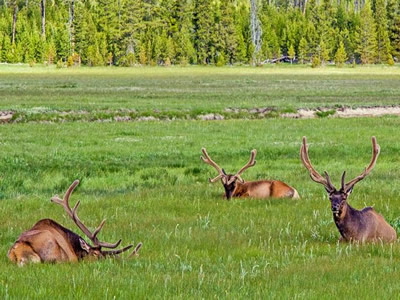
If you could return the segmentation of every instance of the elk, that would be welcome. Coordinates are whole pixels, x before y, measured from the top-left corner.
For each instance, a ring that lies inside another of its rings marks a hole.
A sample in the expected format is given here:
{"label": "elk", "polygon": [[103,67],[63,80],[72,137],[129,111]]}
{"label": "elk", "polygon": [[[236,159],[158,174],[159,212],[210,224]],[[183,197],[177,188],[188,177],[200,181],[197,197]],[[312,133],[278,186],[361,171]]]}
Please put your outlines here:
{"label": "elk", "polygon": [[[78,227],[92,242],[93,246],[88,243],[81,237],[77,234],[50,219],[43,219],[39,221],[30,229],[22,233],[17,240],[12,246],[8,252],[8,257],[11,261],[16,263],[21,266],[29,262],[37,263],[40,262],[76,262],[85,259],[98,259],[110,256],[115,256],[130,249],[134,245],[129,245],[121,249],[115,250],[101,250],[104,248],[115,249],[121,244],[121,239],[115,243],[109,243],[100,241],[97,236],[105,224],[104,219],[93,233],[82,223],[77,214],[77,210],[80,204],[79,200],[71,210],[69,203],[69,199],[72,192],[79,183],[76,179],[68,189],[63,199],[61,199],[56,195],[50,200],[62,206],[68,215]],[[129,257],[134,256],[138,252],[142,245],[140,242]]]}
{"label": "elk", "polygon": [[244,181],[241,176],[244,171],[256,164],[255,158],[256,156],[256,151],[254,148],[251,152],[250,160],[235,174],[226,174],[225,170],[223,169],[212,160],[208,154],[205,148],[202,148],[202,152],[204,156],[200,156],[201,160],[205,163],[213,167],[217,170],[218,174],[214,179],[209,178],[209,182],[213,183],[220,179],[224,187],[225,191],[224,197],[225,197],[229,200],[233,197],[271,198],[281,198],[286,197],[296,199],[300,198],[298,192],[293,188],[281,181],[275,180]]}
{"label": "elk", "polygon": [[380,147],[377,143],[376,138],[372,136],[372,158],[370,163],[360,175],[345,183],[345,177],[346,173],[344,170],[341,180],[341,186],[340,191],[336,189],[326,171],[324,173],[325,177],[321,176],[313,167],[309,158],[307,142],[306,137],[303,137],[303,142],[300,151],[301,160],[303,164],[309,172],[312,180],[323,185],[329,196],[334,221],[339,231],[341,236],[340,240],[352,242],[352,241],[361,242],[376,242],[380,241],[387,242],[394,242],[397,238],[396,231],[386,222],[384,218],[371,207],[366,207],[361,210],[355,209],[348,204],[347,199],[354,187],[356,183],[362,180],[371,172],[375,165],[380,152]]}

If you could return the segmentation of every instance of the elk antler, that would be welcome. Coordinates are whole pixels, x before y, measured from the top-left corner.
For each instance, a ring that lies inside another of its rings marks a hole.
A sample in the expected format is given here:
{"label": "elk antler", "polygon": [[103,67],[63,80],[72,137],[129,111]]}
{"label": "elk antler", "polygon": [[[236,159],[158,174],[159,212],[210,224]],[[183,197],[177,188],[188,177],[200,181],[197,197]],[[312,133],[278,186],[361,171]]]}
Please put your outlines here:
{"label": "elk antler", "polygon": [[[102,242],[98,240],[97,235],[100,232],[104,225],[106,220],[104,219],[92,234],[89,229],[83,224],[77,215],[77,210],[80,204],[80,201],[77,202],[72,210],[69,205],[69,199],[72,192],[79,183],[79,180],[75,180],[68,189],[65,194],[63,199],[61,199],[56,195],[50,199],[51,201],[56,203],[62,206],[67,213],[81,230],[92,242],[95,247],[102,247],[114,249],[114,248],[118,247],[121,242],[121,239],[115,243]],[[121,250],[128,249],[134,245],[130,245]]]}
{"label": "elk antler", "polygon": [[310,174],[311,179],[316,182],[324,185],[327,190],[331,191],[335,190],[335,188],[331,182],[330,178],[327,172],[324,172],[325,176],[325,178],[318,173],[314,168],[311,163],[310,158],[309,160],[307,141],[305,135],[303,138],[303,142],[300,150],[300,154],[301,160],[303,164],[308,170]]}
{"label": "elk antler", "polygon": [[244,181],[241,177],[240,175],[247,169],[254,166],[256,163],[255,158],[257,153],[256,149],[254,149],[251,151],[251,155],[249,160],[246,165],[241,168],[230,180],[227,184],[229,185],[230,184],[235,180],[238,179],[243,183]]}
{"label": "elk antler", "polygon": [[201,158],[203,162],[210,165],[215,168],[218,172],[219,173],[217,177],[213,178],[214,179],[209,178],[209,182],[212,183],[216,182],[219,179],[225,175],[221,167],[218,166],[210,157],[207,152],[205,148],[203,148],[201,149],[205,157],[205,158],[202,156],[199,157]]}
{"label": "elk antler", "polygon": [[380,147],[377,143],[375,136],[373,136],[372,139],[372,156],[370,164],[365,169],[360,175],[356,177],[352,180],[345,184],[344,185],[345,179],[345,172],[343,173],[342,180],[342,190],[346,192],[347,192],[353,188],[356,183],[357,183],[366,177],[372,170],[375,166],[378,157],[380,152]]}

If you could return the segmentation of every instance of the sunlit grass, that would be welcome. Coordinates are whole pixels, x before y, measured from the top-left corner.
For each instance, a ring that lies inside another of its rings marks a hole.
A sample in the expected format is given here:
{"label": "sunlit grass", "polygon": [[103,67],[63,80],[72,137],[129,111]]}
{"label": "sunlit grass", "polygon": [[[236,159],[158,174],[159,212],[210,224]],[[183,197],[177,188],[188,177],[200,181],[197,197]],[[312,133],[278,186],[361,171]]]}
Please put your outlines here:
{"label": "sunlit grass", "polygon": [[[164,68],[160,67],[132,68],[81,68],[61,69],[39,66],[33,67],[0,65],[0,109],[12,109],[22,114],[35,115],[28,118],[33,120],[50,119],[52,113],[62,111],[71,111],[75,114],[90,114],[89,119],[106,118],[120,111],[129,110],[144,115],[149,115],[162,113],[164,117],[186,115],[190,116],[208,113],[224,113],[226,108],[248,109],[269,107],[289,111],[298,108],[314,108],[322,106],[331,107],[347,105],[353,106],[386,105],[399,104],[400,92],[399,86],[400,70],[398,66],[392,67],[376,66],[338,69],[333,67],[313,69],[308,66],[272,66],[259,68],[245,67],[226,67],[222,68],[193,66],[185,68],[178,67]],[[77,115],[63,117],[72,121]],[[42,117],[45,112],[48,117]]]}
{"label": "sunlit grass", "polygon": [[[301,136],[307,135],[310,146],[310,157],[318,171],[328,170],[336,185],[343,170],[347,170],[349,177],[358,175],[371,158],[371,136],[375,134],[382,150],[375,169],[368,177],[357,185],[349,199],[351,205],[358,209],[371,205],[400,231],[399,168],[400,139],[398,133],[399,117],[354,119],[194,121],[118,123],[16,124],[0,126],[0,298],[24,299],[43,298],[67,299],[90,298],[98,299],[165,298],[299,298],[303,299],[340,298],[397,298],[399,291],[399,277],[400,247],[398,243],[391,245],[354,245],[337,243],[339,235],[333,222],[324,188],[311,181],[299,158]],[[79,264],[33,265],[19,268],[8,261],[6,253],[19,234],[42,218],[51,218],[79,233],[77,228],[60,207],[49,202],[52,195],[63,193],[75,178],[82,180],[71,201],[81,200],[80,217],[93,229],[104,218],[108,219],[100,237],[112,242],[122,237],[123,244],[144,242],[139,259],[128,260],[125,255],[121,259]],[[251,148],[258,149],[257,164],[243,175],[245,179],[280,179],[295,187],[301,195],[301,200],[282,199],[274,200],[236,199],[229,201],[222,199],[223,190],[220,183],[210,184],[206,181],[216,171],[200,161],[200,147],[206,147],[210,155],[229,172],[237,170],[248,160]]]}

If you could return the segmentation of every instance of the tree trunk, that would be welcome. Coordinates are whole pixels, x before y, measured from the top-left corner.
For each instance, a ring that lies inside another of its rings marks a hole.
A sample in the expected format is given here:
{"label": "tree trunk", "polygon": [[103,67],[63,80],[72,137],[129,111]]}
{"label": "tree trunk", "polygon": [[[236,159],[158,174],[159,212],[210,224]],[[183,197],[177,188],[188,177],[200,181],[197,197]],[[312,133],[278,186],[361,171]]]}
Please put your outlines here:
{"label": "tree trunk", "polygon": [[304,2],[303,6],[304,4],[303,9],[303,14],[304,16],[306,12],[307,0],[304,0]]}
{"label": "tree trunk", "polygon": [[262,30],[259,19],[258,18],[258,13],[257,0],[251,0],[250,17],[251,36],[253,45],[254,46],[253,59],[253,64],[257,64],[258,62],[258,54],[261,49],[262,44],[262,40],[261,38],[262,34]]}
{"label": "tree trunk", "polygon": [[41,0],[40,4],[41,6],[41,21],[42,25],[41,32],[43,38],[44,38],[46,34],[45,29],[45,10],[46,0]]}
{"label": "tree trunk", "polygon": [[18,10],[17,1],[15,1],[14,6],[13,20],[12,29],[12,44],[14,44],[15,43],[16,29],[17,14]]}

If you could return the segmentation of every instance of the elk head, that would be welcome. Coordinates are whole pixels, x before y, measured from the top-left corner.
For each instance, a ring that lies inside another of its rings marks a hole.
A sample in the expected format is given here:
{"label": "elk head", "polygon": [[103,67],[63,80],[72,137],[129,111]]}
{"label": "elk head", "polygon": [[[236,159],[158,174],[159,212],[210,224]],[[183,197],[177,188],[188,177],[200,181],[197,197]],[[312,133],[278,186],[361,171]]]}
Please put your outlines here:
{"label": "elk head", "polygon": [[[69,203],[69,199],[73,191],[79,183],[79,180],[75,180],[68,189],[65,194],[63,199],[59,198],[57,194],[51,198],[51,201],[58,204],[62,206],[66,212],[85,235],[89,238],[93,245],[91,245],[81,238],[79,238],[80,246],[82,250],[82,257],[90,259],[97,259],[102,258],[108,256],[114,256],[126,251],[133,247],[133,245],[129,245],[121,249],[115,250],[102,250],[102,248],[114,249],[118,247],[121,243],[121,239],[114,243],[103,242],[99,240],[97,236],[103,227],[106,220],[104,219],[96,229],[93,233],[85,226],[79,218],[77,214],[77,210],[80,204],[79,200],[71,210]],[[136,255],[143,243],[139,243],[135,248],[130,257]]]}
{"label": "elk head", "polygon": [[333,185],[327,172],[325,171],[323,177],[315,170],[310,161],[308,153],[308,148],[307,144],[306,137],[303,137],[303,142],[300,150],[300,154],[301,160],[304,166],[309,170],[310,176],[312,180],[323,185],[329,196],[331,203],[331,209],[334,217],[339,217],[345,214],[345,211],[347,207],[347,199],[356,184],[367,176],[371,172],[375,165],[380,152],[380,148],[376,141],[376,137],[372,137],[372,158],[370,163],[361,174],[345,184],[345,177],[346,173],[344,170],[341,180],[341,187],[339,190]]}
{"label": "elk head", "polygon": [[207,152],[205,148],[201,148],[204,156],[200,156],[203,162],[210,165],[216,169],[218,174],[214,179],[209,178],[209,183],[213,183],[220,179],[224,187],[225,191],[225,195],[227,199],[230,199],[236,187],[238,180],[240,183],[244,183],[244,181],[241,177],[241,174],[247,169],[255,165],[256,161],[255,162],[256,150],[252,149],[250,159],[247,164],[240,169],[236,174],[226,174],[225,170],[218,166],[210,157]]}

